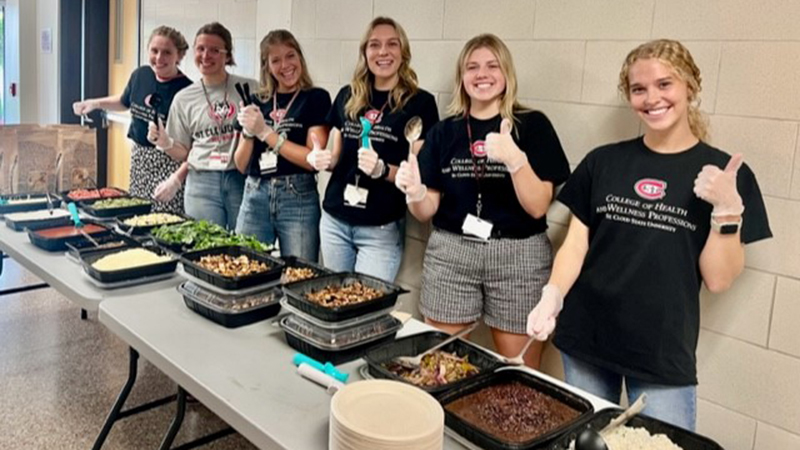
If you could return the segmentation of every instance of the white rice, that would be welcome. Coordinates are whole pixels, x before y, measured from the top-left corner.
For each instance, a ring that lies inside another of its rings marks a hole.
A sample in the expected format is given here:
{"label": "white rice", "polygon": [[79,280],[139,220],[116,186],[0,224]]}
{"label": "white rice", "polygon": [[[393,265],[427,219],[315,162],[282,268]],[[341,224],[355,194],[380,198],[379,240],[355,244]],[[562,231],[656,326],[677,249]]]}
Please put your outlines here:
{"label": "white rice", "polygon": [[[625,426],[621,426],[609,433],[604,435],[604,439],[608,446],[609,450],[683,450],[681,447],[675,444],[664,434],[659,434],[651,435],[645,428],[633,428]],[[570,446],[570,450],[574,450],[574,441]]]}

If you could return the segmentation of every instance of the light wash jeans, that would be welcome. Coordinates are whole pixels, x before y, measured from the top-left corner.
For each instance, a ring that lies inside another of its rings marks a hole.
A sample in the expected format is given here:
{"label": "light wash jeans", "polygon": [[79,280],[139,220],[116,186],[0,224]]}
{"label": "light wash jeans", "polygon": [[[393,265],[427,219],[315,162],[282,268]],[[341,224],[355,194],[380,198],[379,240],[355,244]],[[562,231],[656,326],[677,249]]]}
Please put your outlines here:
{"label": "light wash jeans", "polygon": [[404,247],[405,219],[380,226],[360,226],[352,225],[337,219],[323,211],[320,225],[320,229],[323,264],[328,268],[338,272],[353,271],[373,276],[390,282],[394,281],[400,266]]}
{"label": "light wash jeans", "polygon": [[191,217],[198,220],[207,220],[225,227],[229,230],[235,230],[244,188],[244,176],[236,170],[222,171],[200,171],[190,170],[186,181],[185,200],[185,211]]}
{"label": "light wash jeans", "polygon": [[695,431],[696,419],[696,385],[679,386],[656,384],[621,375],[603,368],[598,367],[561,352],[565,373],[565,378],[567,383],[614,403],[619,403],[623,379],[626,387],[629,404],[633,403],[642,393],[647,393],[647,405],[642,414],[664,421],[691,431]]}
{"label": "light wash jeans", "polygon": [[282,256],[294,255],[315,263],[319,258],[319,242],[320,204],[316,180],[314,174],[296,174],[265,179],[251,176],[245,181],[244,195],[237,222],[236,232],[240,234],[255,235],[261,242],[273,244],[278,240]]}

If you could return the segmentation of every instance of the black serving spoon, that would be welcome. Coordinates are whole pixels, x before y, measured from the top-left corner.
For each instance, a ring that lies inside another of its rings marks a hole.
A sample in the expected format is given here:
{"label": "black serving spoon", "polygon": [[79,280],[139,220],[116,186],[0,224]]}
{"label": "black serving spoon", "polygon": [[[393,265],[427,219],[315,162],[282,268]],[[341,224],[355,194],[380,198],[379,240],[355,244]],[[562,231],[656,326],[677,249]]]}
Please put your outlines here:
{"label": "black serving spoon", "polygon": [[605,435],[609,433],[619,426],[623,425],[634,416],[641,412],[646,407],[646,394],[642,394],[630,407],[621,414],[615,418],[605,427],[599,432],[591,428],[585,428],[578,436],[575,443],[575,450],[609,450],[608,446],[603,437]]}

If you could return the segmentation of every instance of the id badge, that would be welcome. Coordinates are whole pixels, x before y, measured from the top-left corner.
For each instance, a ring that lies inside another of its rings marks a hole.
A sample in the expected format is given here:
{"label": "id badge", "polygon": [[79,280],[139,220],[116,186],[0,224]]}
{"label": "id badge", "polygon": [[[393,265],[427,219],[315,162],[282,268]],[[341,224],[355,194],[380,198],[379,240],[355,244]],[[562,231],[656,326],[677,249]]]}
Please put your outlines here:
{"label": "id badge", "polygon": [[212,152],[209,157],[208,164],[208,168],[211,170],[226,170],[228,166],[230,155],[226,153],[218,152]]}
{"label": "id badge", "polygon": [[345,189],[344,194],[345,205],[353,207],[366,208],[367,200],[369,192],[368,189],[350,184],[348,184]]}
{"label": "id badge", "polygon": [[462,225],[462,232],[467,236],[481,239],[483,241],[488,241],[491,235],[493,224],[474,215],[468,213]]}
{"label": "id badge", "polygon": [[262,174],[273,172],[277,170],[278,159],[278,155],[272,151],[265,151],[260,155],[259,162],[260,171]]}

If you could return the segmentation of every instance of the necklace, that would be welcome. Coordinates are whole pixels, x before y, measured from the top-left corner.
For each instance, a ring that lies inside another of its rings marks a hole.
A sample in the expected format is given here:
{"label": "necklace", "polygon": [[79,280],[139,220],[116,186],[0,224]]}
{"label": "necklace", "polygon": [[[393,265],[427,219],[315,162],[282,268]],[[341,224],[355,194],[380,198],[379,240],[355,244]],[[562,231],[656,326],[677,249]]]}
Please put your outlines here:
{"label": "necklace", "polygon": [[[210,115],[214,118],[214,120],[220,124],[224,122],[225,118],[220,116],[217,112],[212,103],[210,97],[203,79],[201,77],[201,84],[206,101],[209,108]],[[226,107],[228,104],[228,86],[229,76],[226,71],[226,73],[223,104],[224,103]]]}

